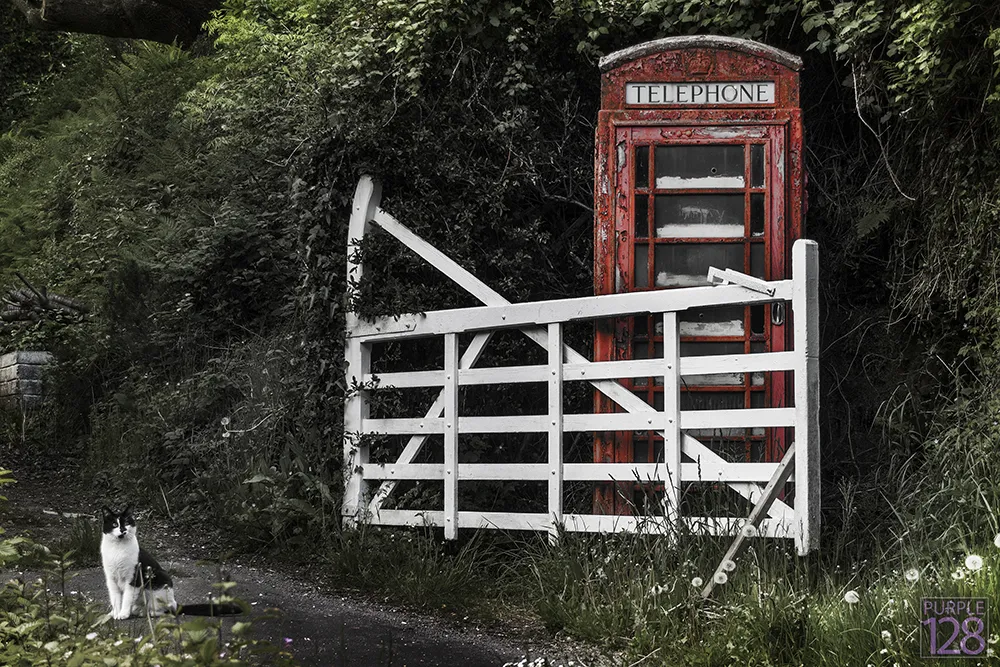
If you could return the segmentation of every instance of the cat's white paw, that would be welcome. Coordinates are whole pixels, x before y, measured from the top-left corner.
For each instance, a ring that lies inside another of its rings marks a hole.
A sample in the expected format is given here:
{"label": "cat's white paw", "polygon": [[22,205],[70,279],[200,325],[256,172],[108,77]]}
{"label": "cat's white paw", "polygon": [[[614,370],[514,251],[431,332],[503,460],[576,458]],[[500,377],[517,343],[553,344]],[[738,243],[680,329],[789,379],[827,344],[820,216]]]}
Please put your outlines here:
{"label": "cat's white paw", "polygon": [[129,611],[122,611],[112,616],[116,620],[126,620],[130,618],[130,614]]}

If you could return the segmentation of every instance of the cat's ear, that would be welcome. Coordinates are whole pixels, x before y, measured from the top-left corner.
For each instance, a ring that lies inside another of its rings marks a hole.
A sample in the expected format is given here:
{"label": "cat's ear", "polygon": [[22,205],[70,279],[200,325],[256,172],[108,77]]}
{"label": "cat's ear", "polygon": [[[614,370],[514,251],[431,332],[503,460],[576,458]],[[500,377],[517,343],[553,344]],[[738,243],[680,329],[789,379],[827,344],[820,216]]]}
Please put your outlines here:
{"label": "cat's ear", "polygon": [[122,513],[123,516],[130,516],[131,514],[132,506],[127,504]]}
{"label": "cat's ear", "polygon": [[115,513],[105,505],[101,507],[101,508],[105,516],[113,516]]}

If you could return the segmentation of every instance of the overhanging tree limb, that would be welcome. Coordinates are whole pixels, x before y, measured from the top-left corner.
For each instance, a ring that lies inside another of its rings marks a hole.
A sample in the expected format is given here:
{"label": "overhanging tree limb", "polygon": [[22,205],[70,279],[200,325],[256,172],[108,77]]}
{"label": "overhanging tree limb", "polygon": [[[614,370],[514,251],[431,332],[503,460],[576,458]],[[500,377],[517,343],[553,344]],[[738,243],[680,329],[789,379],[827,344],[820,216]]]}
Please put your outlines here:
{"label": "overhanging tree limb", "polygon": [[112,37],[143,39],[164,43],[191,44],[201,31],[203,23],[220,4],[220,0],[10,0],[23,13],[29,24],[36,29],[97,34]]}

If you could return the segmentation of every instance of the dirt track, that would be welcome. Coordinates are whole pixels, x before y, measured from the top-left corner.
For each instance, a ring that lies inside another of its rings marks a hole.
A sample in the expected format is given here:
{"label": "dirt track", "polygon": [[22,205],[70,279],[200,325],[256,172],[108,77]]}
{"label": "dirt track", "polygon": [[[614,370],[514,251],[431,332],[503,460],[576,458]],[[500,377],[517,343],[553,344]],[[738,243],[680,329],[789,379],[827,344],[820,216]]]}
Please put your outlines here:
{"label": "dirt track", "polygon": [[[267,609],[278,610],[277,618],[265,618],[253,624],[255,636],[285,646],[304,665],[323,667],[450,667],[454,666],[493,667],[545,656],[551,665],[592,665],[591,659],[580,654],[586,649],[531,642],[490,632],[487,628],[454,622],[368,601],[352,595],[325,590],[282,569],[248,562],[226,565],[230,579],[238,583],[234,594],[252,605],[252,617],[266,616]],[[11,533],[28,532],[42,543],[50,543],[68,530],[75,514],[93,514],[94,508],[83,506],[56,481],[22,475],[22,482],[3,491],[9,498],[9,511],[1,522]],[[184,538],[167,527],[139,523],[139,540],[173,575],[178,603],[205,601],[219,575],[219,567],[197,559],[206,552],[206,546]],[[67,588],[98,602],[107,598],[101,568],[90,567],[79,570]],[[141,621],[128,621],[137,635],[145,628]]]}

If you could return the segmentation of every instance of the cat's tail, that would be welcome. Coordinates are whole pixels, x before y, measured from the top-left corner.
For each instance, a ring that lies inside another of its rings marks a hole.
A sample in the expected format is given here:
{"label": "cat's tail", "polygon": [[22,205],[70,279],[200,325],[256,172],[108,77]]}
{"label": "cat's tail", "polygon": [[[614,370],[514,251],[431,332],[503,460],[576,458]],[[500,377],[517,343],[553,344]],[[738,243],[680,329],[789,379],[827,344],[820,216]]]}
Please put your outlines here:
{"label": "cat's tail", "polygon": [[207,602],[209,603],[188,604],[177,606],[176,615],[215,617],[240,615],[244,613],[245,609],[241,605],[231,602]]}

